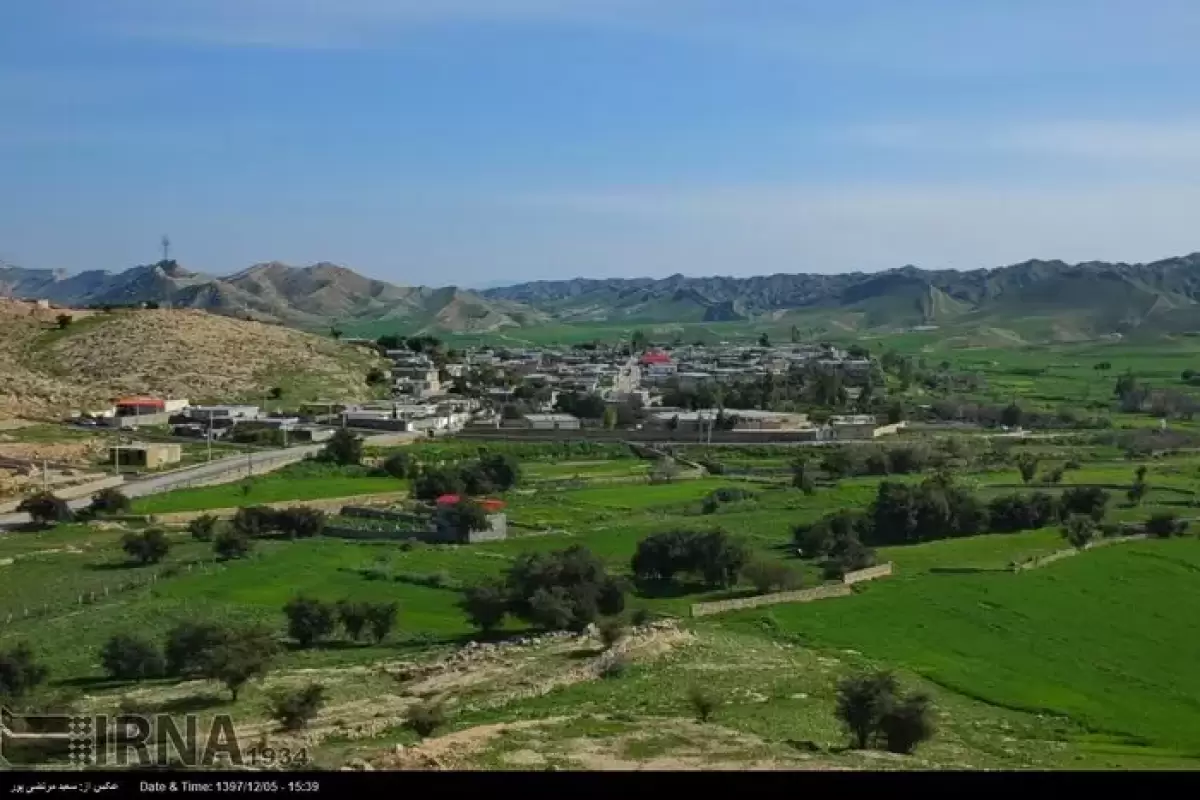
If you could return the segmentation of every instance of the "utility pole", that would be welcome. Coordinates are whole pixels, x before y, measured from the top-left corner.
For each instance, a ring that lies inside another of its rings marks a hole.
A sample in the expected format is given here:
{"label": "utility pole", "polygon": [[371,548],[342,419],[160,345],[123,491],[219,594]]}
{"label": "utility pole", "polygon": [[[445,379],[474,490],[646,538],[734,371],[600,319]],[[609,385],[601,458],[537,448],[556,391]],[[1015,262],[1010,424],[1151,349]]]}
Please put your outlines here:
{"label": "utility pole", "polygon": [[48,492],[49,487],[48,484],[48,460],[43,457],[42,466],[43,488],[43,493]]}
{"label": "utility pole", "polygon": [[209,409],[209,417],[207,431],[207,461],[212,462],[212,449],[213,427],[213,410]]}

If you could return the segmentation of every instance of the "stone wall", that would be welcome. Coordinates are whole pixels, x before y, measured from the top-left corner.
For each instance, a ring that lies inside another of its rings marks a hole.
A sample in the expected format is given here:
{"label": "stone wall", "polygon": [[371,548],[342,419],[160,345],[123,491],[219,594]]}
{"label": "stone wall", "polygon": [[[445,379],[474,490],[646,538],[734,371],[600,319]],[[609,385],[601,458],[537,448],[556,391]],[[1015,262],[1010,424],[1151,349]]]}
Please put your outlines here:
{"label": "stone wall", "polygon": [[890,562],[884,564],[844,574],[842,581],[846,585],[853,585],[853,584],[889,576],[893,574],[893,564]]}
{"label": "stone wall", "polygon": [[847,573],[843,578],[841,584],[825,585],[809,589],[774,593],[723,601],[692,604],[691,613],[693,617],[704,616],[735,610],[785,603],[802,603],[831,598],[848,596],[854,592],[851,585],[893,575],[893,563],[888,563],[858,571]]}
{"label": "stone wall", "polygon": [[[364,502],[383,502],[403,500],[409,496],[406,491],[317,500],[297,500],[258,504],[260,503],[246,502],[247,506],[262,505],[277,509],[300,507],[314,508],[331,513],[338,513],[347,501]],[[153,515],[153,520],[158,523],[171,524],[182,524],[204,515],[211,515],[224,519],[234,517],[239,507],[231,507],[198,511],[167,513]]]}
{"label": "stone wall", "polygon": [[705,616],[730,611],[784,603],[801,603],[836,597],[843,597],[852,594],[852,587],[845,585],[828,585],[809,589],[774,593],[730,600],[692,604],[691,613],[693,617]]}

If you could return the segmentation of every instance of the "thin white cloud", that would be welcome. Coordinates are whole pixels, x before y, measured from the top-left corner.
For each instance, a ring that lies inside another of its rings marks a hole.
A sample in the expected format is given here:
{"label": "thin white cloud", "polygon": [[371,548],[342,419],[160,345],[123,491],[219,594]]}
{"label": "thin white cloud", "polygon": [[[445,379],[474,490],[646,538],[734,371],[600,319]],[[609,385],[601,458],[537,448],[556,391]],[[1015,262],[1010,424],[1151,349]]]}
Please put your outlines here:
{"label": "thin white cloud", "polygon": [[695,42],[722,51],[732,50],[761,56],[796,58],[832,66],[937,73],[1038,73],[1049,68],[1071,72],[1098,66],[1195,63],[1194,41],[1200,32],[1200,6],[1191,0],[1015,0],[990,4],[952,0],[723,0],[105,0],[39,0],[61,22],[124,35],[223,45],[301,48],[341,48],[385,45],[401,34],[436,24],[563,24],[595,26]]}
{"label": "thin white cloud", "polygon": [[998,155],[1067,159],[1114,164],[1152,165],[1157,164],[1200,168],[1200,118],[1164,121],[1088,120],[1023,123],[933,123],[887,124],[867,126],[849,131],[845,138],[850,142],[871,147],[913,152],[941,152],[993,158]]}
{"label": "thin white cloud", "polygon": [[295,48],[343,48],[377,44],[402,31],[438,24],[572,22],[596,23],[659,4],[663,0],[173,0],[167,4],[158,0],[114,0],[90,21],[105,30],[145,38],[191,41],[230,46],[257,46]]}

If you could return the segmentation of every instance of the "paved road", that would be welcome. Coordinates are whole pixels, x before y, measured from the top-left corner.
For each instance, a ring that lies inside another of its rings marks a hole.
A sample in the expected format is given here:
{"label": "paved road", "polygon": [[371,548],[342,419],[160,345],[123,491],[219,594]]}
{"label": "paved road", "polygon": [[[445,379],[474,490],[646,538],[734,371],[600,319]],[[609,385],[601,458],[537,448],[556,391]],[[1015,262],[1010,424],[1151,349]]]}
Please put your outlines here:
{"label": "paved road", "polygon": [[[307,456],[318,453],[324,448],[324,444],[318,444],[273,450],[238,454],[195,466],[130,481],[119,488],[130,499],[169,491],[202,482],[209,482],[232,473],[242,473],[249,463],[252,473],[266,472],[302,460]],[[0,529],[26,524],[31,520],[26,513],[0,515]],[[398,437],[388,434],[366,436],[365,441],[369,444],[376,440],[377,445],[393,441]],[[68,502],[75,511],[87,507],[90,503],[90,496]]]}

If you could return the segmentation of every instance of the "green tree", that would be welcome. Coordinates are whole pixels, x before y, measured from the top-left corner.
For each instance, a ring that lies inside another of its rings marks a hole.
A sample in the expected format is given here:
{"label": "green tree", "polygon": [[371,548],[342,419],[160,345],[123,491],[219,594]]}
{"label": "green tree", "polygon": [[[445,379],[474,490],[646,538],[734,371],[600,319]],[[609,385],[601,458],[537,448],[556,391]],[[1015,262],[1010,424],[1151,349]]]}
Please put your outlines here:
{"label": "green tree", "polygon": [[1028,453],[1021,453],[1017,458],[1017,463],[1018,469],[1024,483],[1028,484],[1035,478],[1038,466],[1039,460],[1035,455]]}
{"label": "green tree", "polygon": [[1091,517],[1080,514],[1073,514],[1066,519],[1062,531],[1063,535],[1071,545],[1077,549],[1082,549],[1096,538],[1097,530],[1096,522]]}
{"label": "green tree", "polygon": [[811,495],[815,493],[816,489],[816,485],[811,464],[806,458],[798,458],[792,462],[792,468],[793,476],[792,485],[807,495]]}
{"label": "green tree", "polygon": [[1189,525],[1188,520],[1180,520],[1172,513],[1158,513],[1150,517],[1145,524],[1146,532],[1156,537],[1165,538],[1184,535]]}
{"label": "green tree", "polygon": [[233,560],[242,558],[249,554],[252,548],[251,540],[245,534],[235,530],[224,530],[216,535],[214,541],[214,552],[220,560]]}
{"label": "green tree", "polygon": [[851,735],[852,746],[857,749],[865,749],[869,747],[879,728],[884,715],[891,711],[896,701],[898,684],[894,675],[886,670],[849,676],[840,680],[836,687],[836,715]]}
{"label": "green tree", "polygon": [[165,674],[166,664],[163,654],[153,642],[130,634],[116,634],[109,638],[100,652],[100,661],[106,673],[118,680],[134,680],[157,677]]}
{"label": "green tree", "polygon": [[758,343],[759,347],[764,348],[770,348],[770,339],[767,333],[764,332],[759,335],[758,339]]}
{"label": "green tree", "polygon": [[371,604],[368,609],[367,622],[373,641],[377,644],[381,643],[388,635],[394,627],[396,622],[399,608],[397,602]]}
{"label": "green tree", "polygon": [[618,417],[616,408],[612,406],[605,407],[605,410],[603,416],[603,427],[607,430],[613,430],[617,427]]}
{"label": "green tree", "polygon": [[227,634],[226,629],[216,623],[189,621],[176,624],[168,633],[164,649],[167,675],[186,678],[199,677],[203,671],[205,655],[223,641]]}
{"label": "green tree", "polygon": [[327,516],[324,511],[313,508],[298,506],[275,512],[275,524],[281,532],[293,539],[302,538],[312,538],[318,536],[324,531],[327,521]]}
{"label": "green tree", "polygon": [[400,479],[416,478],[418,470],[418,464],[409,452],[397,451],[388,455],[382,465],[382,469],[390,476]]}
{"label": "green tree", "polygon": [[94,514],[118,514],[127,513],[131,507],[131,503],[128,497],[117,489],[113,488],[105,488],[94,494],[91,499],[89,510]]}
{"label": "green tree", "polygon": [[220,682],[230,691],[233,701],[237,701],[241,689],[251,680],[265,676],[277,649],[274,639],[268,629],[257,627],[227,629],[221,642],[206,653],[202,661],[203,676]]}
{"label": "green tree", "polygon": [[698,721],[705,723],[709,721],[720,704],[716,697],[697,683],[688,688],[688,701],[692,708]]}
{"label": "green tree", "polygon": [[334,606],[304,595],[298,595],[290,600],[283,608],[288,620],[288,633],[303,648],[309,647],[333,632],[335,626],[336,610]]}
{"label": "green tree", "polygon": [[128,532],[121,540],[122,549],[132,558],[142,565],[161,562],[169,552],[170,545],[164,531],[158,528],[151,528],[140,533]]}
{"label": "green tree", "polygon": [[68,314],[59,314],[56,319],[58,330],[64,330],[73,323],[73,316]]}
{"label": "green tree", "polygon": [[297,731],[306,727],[310,721],[316,717],[327,700],[326,688],[320,684],[312,683],[300,689],[277,691],[270,699],[270,716],[277,721],[285,731]]}
{"label": "green tree", "polygon": [[789,590],[798,588],[800,583],[798,575],[784,564],[774,560],[760,557],[751,560],[744,565],[741,572],[742,577],[754,586],[761,595],[776,590]]}
{"label": "green tree", "polygon": [[215,535],[219,521],[216,516],[210,514],[206,514],[191,520],[188,524],[188,531],[194,540],[204,542],[208,542],[212,541]]}
{"label": "green tree", "polygon": [[337,465],[348,466],[360,465],[363,457],[363,442],[361,438],[344,427],[336,431],[326,444],[322,453],[323,459]]}
{"label": "green tree", "polygon": [[352,641],[359,641],[366,627],[370,610],[369,604],[344,600],[337,604],[338,619]]}
{"label": "green tree", "polygon": [[505,587],[497,582],[490,582],[467,588],[460,604],[470,623],[484,632],[489,632],[500,626],[509,610],[509,600]]}
{"label": "green tree", "polygon": [[43,664],[39,664],[30,646],[23,642],[10,649],[0,652],[0,701],[5,700],[12,701],[19,700],[45,682],[50,672]]}
{"label": "green tree", "polygon": [[927,694],[915,693],[896,703],[881,716],[879,723],[879,729],[890,752],[911,755],[919,744],[933,737],[935,730],[931,700]]}
{"label": "green tree", "polygon": [[238,509],[231,522],[231,530],[248,538],[255,538],[265,535],[278,528],[277,524],[278,518],[277,512],[272,508],[264,506],[243,506]]}
{"label": "green tree", "polygon": [[645,333],[641,330],[635,330],[631,336],[631,348],[634,353],[644,352],[649,347],[649,342]]}
{"label": "green tree", "polygon": [[70,522],[74,520],[74,513],[65,501],[48,492],[42,492],[30,496],[21,501],[15,510],[19,513],[27,513],[35,524],[46,525]]}

